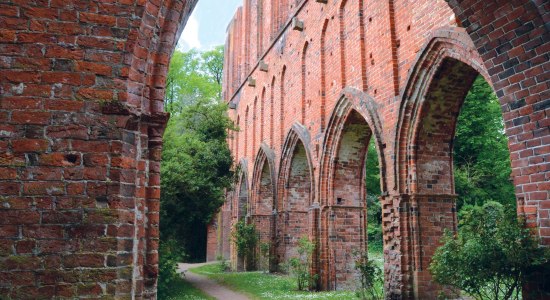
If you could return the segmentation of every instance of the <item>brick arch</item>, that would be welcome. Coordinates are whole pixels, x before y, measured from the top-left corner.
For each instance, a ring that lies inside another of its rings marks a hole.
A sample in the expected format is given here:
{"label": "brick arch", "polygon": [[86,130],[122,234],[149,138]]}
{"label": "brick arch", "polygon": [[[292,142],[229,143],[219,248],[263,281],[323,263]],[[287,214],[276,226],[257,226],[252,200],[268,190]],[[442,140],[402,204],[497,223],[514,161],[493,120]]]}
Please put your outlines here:
{"label": "brick arch", "polygon": [[279,263],[291,257],[297,256],[297,247],[299,238],[303,236],[315,237],[316,220],[316,216],[311,210],[315,197],[315,188],[313,166],[310,150],[310,136],[308,130],[301,124],[296,122],[290,129],[282,149],[280,161],[279,172],[277,180],[277,215],[275,239],[275,249],[276,261]]}
{"label": "brick arch", "polygon": [[[271,214],[272,210],[276,208],[276,202],[275,198],[276,194],[275,167],[275,156],[274,152],[266,143],[262,142],[256,156],[251,184],[253,197],[252,202],[253,209],[251,214],[255,214],[260,212],[264,214],[267,213]],[[266,211],[267,208],[259,209],[258,206],[262,199],[256,199],[260,195],[268,191],[263,190],[265,184],[269,184],[271,196],[271,204],[268,210]],[[262,180],[267,176],[269,176],[269,183],[263,183]]]}
{"label": "brick arch", "polygon": [[[433,36],[422,50],[409,74],[407,84],[401,94],[402,99],[398,123],[395,149],[399,149],[397,162],[398,188],[402,195],[399,201],[383,202],[383,209],[396,210],[398,205],[401,222],[414,230],[384,222],[384,241],[390,239],[391,252],[402,251],[403,255],[399,264],[407,267],[401,268],[410,274],[411,282],[404,282],[402,287],[387,287],[391,289],[407,289],[419,299],[436,298],[438,293],[446,290],[432,281],[428,268],[433,254],[445,229],[456,230],[457,225],[453,175],[452,148],[456,123],[462,104],[476,77],[480,74],[487,76],[482,61],[465,31],[461,29],[444,29],[434,32]],[[390,271],[386,273],[387,282],[391,282],[396,274]],[[390,263],[394,264],[395,253],[385,256]],[[409,238],[394,236],[398,232]]]}
{"label": "brick arch", "polygon": [[[550,18],[550,1],[518,0],[514,1],[500,0],[450,0],[446,1],[456,15],[459,22],[470,35],[488,70],[493,86],[501,104],[512,162],[512,174],[516,188],[516,196],[518,204],[518,213],[524,215],[528,227],[538,228],[537,233],[541,239],[541,245],[550,247],[550,232],[547,228],[549,216],[547,205],[549,198],[548,194],[541,193],[541,190],[548,190],[548,168],[543,165],[537,157],[545,152],[536,149],[550,134],[547,122],[541,121],[550,106],[548,71],[547,65],[550,40],[550,28],[547,23]],[[539,288],[548,294],[550,289],[546,286]],[[537,296],[543,298],[542,293]]]}
{"label": "brick arch", "polygon": [[311,195],[307,205],[313,204],[315,195],[315,189],[312,156],[310,150],[310,134],[306,127],[300,123],[295,122],[290,129],[286,136],[286,138],[281,151],[281,156],[279,166],[277,180],[277,191],[279,202],[277,206],[277,210],[281,210],[284,206],[283,200],[285,200],[284,189],[288,179],[293,158],[296,147],[300,146],[304,148],[308,169],[308,174],[312,180],[310,187]]}
{"label": "brick arch", "polygon": [[[353,250],[366,249],[366,195],[364,179],[365,173],[364,165],[370,138],[374,138],[377,146],[381,170],[383,169],[384,163],[382,152],[381,128],[375,102],[370,96],[354,88],[345,88],[341,93],[339,99],[332,112],[324,138],[320,162],[320,176],[319,185],[320,213],[319,264],[322,289],[334,289],[353,285],[356,276],[351,257]],[[384,192],[386,186],[383,172],[381,172],[381,185]]]}
{"label": "brick arch", "polygon": [[[429,40],[422,48],[408,75],[407,83],[400,95],[401,103],[397,125],[394,149],[399,149],[394,167],[395,180],[394,187],[403,193],[416,192],[416,184],[411,181],[411,174],[415,172],[415,160],[416,156],[414,142],[422,111],[426,103],[426,96],[430,91],[431,83],[436,83],[442,74],[438,72],[442,66],[451,60],[463,62],[464,70],[456,70],[467,72],[472,76],[480,74],[488,78],[487,72],[484,67],[481,58],[475,49],[470,38],[462,28],[444,28],[434,32]],[[466,94],[456,96],[463,100]],[[459,111],[454,111],[456,120]],[[466,93],[471,83],[466,87]],[[461,90],[458,94],[465,91]],[[454,133],[454,124],[452,127]],[[462,102],[458,105],[458,109]]]}
{"label": "brick arch", "polygon": [[275,271],[275,249],[274,245],[276,228],[276,214],[274,214],[276,206],[276,200],[275,161],[275,156],[274,152],[266,143],[262,142],[256,156],[252,180],[252,197],[251,222],[255,225],[259,235],[260,243],[270,243],[269,269]]}
{"label": "brick arch", "polygon": [[156,114],[163,113],[164,92],[170,59],[178,40],[190,14],[198,0],[168,0],[164,1],[145,1],[143,7],[137,6],[136,15],[140,16],[138,26],[130,30],[125,47],[127,54],[128,68],[120,71],[126,76],[126,93],[121,95],[120,101],[124,103],[128,109],[147,114]]}
{"label": "brick arch", "polygon": [[249,187],[250,185],[248,173],[248,160],[244,157],[239,163],[237,179],[238,178],[233,208],[233,214],[234,218],[238,221],[244,218],[248,215],[250,206],[250,191]]}
{"label": "brick arch", "polygon": [[324,136],[322,152],[320,157],[321,171],[319,183],[320,187],[319,189],[320,193],[319,197],[321,205],[329,205],[328,201],[331,188],[328,183],[330,175],[330,170],[334,169],[333,164],[338,151],[338,147],[345,122],[352,111],[358,112],[365,121],[368,126],[370,133],[375,140],[378,152],[377,153],[380,164],[381,176],[381,190],[384,194],[387,190],[386,175],[386,166],[384,156],[382,152],[385,147],[382,137],[382,129],[380,120],[377,110],[377,105],[373,98],[361,91],[351,87],[346,87],[341,93],[339,99],[334,108],[331,116]]}

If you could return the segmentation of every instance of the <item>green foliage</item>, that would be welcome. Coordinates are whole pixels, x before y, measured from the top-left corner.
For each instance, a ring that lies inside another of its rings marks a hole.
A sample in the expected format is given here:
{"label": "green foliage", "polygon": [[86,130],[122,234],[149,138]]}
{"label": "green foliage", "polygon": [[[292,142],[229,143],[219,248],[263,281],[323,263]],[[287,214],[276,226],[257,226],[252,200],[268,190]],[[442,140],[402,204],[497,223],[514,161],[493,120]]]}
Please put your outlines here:
{"label": "green foliage", "polygon": [[437,249],[432,261],[430,268],[436,282],[452,287],[458,291],[462,290],[477,299],[520,299],[522,283],[536,269],[548,264],[550,257],[547,249],[539,247],[537,241],[517,217],[513,209],[507,209],[502,205],[496,202],[488,202],[482,206],[472,206],[464,207],[461,218],[459,232],[455,237],[448,232],[442,240],[444,245]]}
{"label": "green foliage", "polygon": [[256,228],[254,224],[246,224],[245,220],[243,219],[235,224],[235,228],[232,233],[233,241],[236,247],[237,253],[240,257],[244,258],[246,271],[250,264],[248,262],[252,261],[254,252],[258,241],[258,234]]}
{"label": "green foliage", "polygon": [[299,238],[297,252],[298,250],[298,257],[290,258],[288,263],[290,274],[296,279],[298,286],[298,290],[315,290],[317,287],[318,274],[311,274],[313,254],[315,250],[315,244],[306,236]]}
{"label": "green foliage", "polygon": [[176,52],[172,59],[167,83],[166,110],[172,113],[164,137],[164,143],[162,155],[161,176],[161,239],[177,239],[192,261],[203,260],[206,249],[206,225],[224,202],[224,190],[230,187],[233,175],[231,171],[232,159],[227,143],[228,132],[235,129],[232,122],[227,115],[227,105],[219,102],[219,94],[221,83],[217,74],[223,65],[223,52],[218,49],[204,53],[192,51],[184,53]]}
{"label": "green foliage", "polygon": [[500,105],[498,99],[494,93],[492,87],[485,81],[483,77],[479,76],[474,83],[465,100],[458,118],[453,150],[454,154],[454,165],[455,189],[459,197],[457,204],[459,209],[464,205],[481,205],[488,201],[496,201],[506,205],[515,205],[514,187],[510,180],[511,168],[509,154]]}
{"label": "green foliage", "polygon": [[169,72],[167,78],[165,105],[165,110],[173,114],[181,112],[185,106],[193,104],[199,99],[216,100],[221,99],[221,83],[223,71],[223,46],[219,46],[210,51],[204,52],[200,52],[193,50],[186,52],[175,51],[172,57]]}
{"label": "green foliage", "polygon": [[368,225],[367,229],[368,237],[368,244],[369,250],[377,251],[381,251],[383,247],[382,232],[381,222],[382,220],[382,210],[379,198],[381,192],[380,185],[380,172],[378,155],[374,141],[374,138],[371,138],[368,148],[366,162],[366,171],[365,182],[367,194],[366,200],[367,202],[367,217]]}
{"label": "green foliage", "polygon": [[260,262],[260,270],[261,270],[267,273],[269,270],[270,253],[271,244],[267,242],[261,242],[260,245],[259,249],[260,259],[259,264]]}
{"label": "green foliage", "polygon": [[157,292],[160,299],[164,299],[172,294],[171,287],[177,282],[181,280],[180,275],[176,272],[177,268],[177,263],[182,261],[185,257],[184,253],[181,250],[182,248],[175,239],[170,239],[168,240],[161,240],[159,247],[159,269],[158,288]]}
{"label": "green foliage", "polygon": [[370,223],[367,225],[368,245],[369,251],[380,252],[384,251],[383,250],[383,236],[382,227],[380,223]]}
{"label": "green foliage", "polygon": [[226,272],[230,270],[230,264],[226,258],[221,255],[219,255],[215,258],[217,259],[219,268],[221,272]]}
{"label": "green foliage", "polygon": [[384,295],[383,290],[383,283],[384,277],[382,269],[377,264],[374,260],[370,260],[366,251],[354,251],[355,263],[355,268],[359,273],[359,280],[360,286],[356,293],[357,297],[364,300],[374,300],[383,299]]}
{"label": "green foliage", "polygon": [[377,197],[381,195],[380,180],[380,172],[378,156],[376,146],[374,140],[374,136],[370,140],[368,147],[366,161],[365,165],[366,171],[365,181],[366,185],[366,190],[368,195],[372,195]]}

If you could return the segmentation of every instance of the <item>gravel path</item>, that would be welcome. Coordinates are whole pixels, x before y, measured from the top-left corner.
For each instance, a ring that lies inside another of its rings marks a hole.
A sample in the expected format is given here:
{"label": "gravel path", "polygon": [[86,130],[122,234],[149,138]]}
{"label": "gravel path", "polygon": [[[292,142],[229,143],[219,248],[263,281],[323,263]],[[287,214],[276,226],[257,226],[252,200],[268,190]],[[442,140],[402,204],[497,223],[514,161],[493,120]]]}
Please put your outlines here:
{"label": "gravel path", "polygon": [[185,280],[204,292],[213,297],[217,299],[224,300],[246,300],[251,299],[244,295],[231,290],[208,278],[207,277],[190,272],[189,269],[205,265],[211,263],[199,263],[195,264],[181,263],[178,266],[178,272],[185,272]]}

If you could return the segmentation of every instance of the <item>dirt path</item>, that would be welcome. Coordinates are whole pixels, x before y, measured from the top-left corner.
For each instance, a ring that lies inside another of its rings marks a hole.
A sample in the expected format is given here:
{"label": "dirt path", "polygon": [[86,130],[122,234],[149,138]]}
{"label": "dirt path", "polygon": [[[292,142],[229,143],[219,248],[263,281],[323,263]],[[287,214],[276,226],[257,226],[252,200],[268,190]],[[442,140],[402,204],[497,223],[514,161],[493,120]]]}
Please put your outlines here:
{"label": "dirt path", "polygon": [[211,263],[200,263],[196,264],[180,263],[178,266],[178,272],[185,272],[185,280],[204,292],[209,295],[217,299],[224,300],[246,300],[251,299],[246,296],[242,294],[233,291],[204,276],[193,273],[187,270],[197,267]]}

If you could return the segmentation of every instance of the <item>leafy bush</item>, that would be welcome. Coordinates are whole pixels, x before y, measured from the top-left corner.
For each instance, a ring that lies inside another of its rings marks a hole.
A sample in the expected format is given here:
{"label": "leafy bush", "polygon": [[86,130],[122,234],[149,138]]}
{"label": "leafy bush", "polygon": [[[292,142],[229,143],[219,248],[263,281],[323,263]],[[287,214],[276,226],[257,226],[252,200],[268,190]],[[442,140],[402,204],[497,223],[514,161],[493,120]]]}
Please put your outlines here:
{"label": "leafy bush", "polygon": [[318,274],[311,274],[312,263],[312,259],[315,248],[315,244],[309,240],[307,236],[299,238],[297,251],[299,256],[291,258],[288,263],[290,273],[297,281],[298,286],[298,290],[315,290],[317,287]]}
{"label": "leafy bush", "polygon": [[235,230],[232,231],[233,240],[236,246],[237,253],[240,257],[244,258],[245,266],[245,270],[248,270],[249,266],[249,262],[253,259],[254,250],[256,247],[258,240],[258,234],[256,228],[254,224],[246,224],[244,219],[235,224]]}
{"label": "leafy bush", "polygon": [[484,206],[464,206],[458,235],[454,236],[448,231],[442,239],[443,245],[437,249],[431,263],[430,270],[436,282],[450,287],[457,293],[461,290],[478,299],[520,299],[522,284],[531,274],[532,270],[548,264],[550,256],[547,249],[539,247],[537,241],[517,217],[514,209],[507,209],[502,205],[496,202],[487,202]]}
{"label": "leafy bush", "polygon": [[260,256],[259,263],[260,270],[264,271],[266,274],[269,270],[270,253],[269,253],[271,246],[271,244],[267,242],[262,242],[264,243],[260,243],[259,252]]}
{"label": "leafy bush", "polygon": [[176,271],[178,262],[182,262],[185,258],[185,254],[183,253],[181,245],[174,239],[163,241],[161,240],[159,247],[159,267],[158,290],[158,299],[165,299],[171,294],[172,286],[181,279],[180,275]]}
{"label": "leafy bush", "polygon": [[218,264],[220,272],[228,272],[230,269],[230,264],[227,259],[223,256],[222,255],[218,255],[216,258],[216,259],[218,262]]}
{"label": "leafy bush", "polygon": [[375,224],[369,223],[367,227],[368,243],[369,251],[376,252],[382,252],[383,250],[383,237],[382,228],[380,224]]}
{"label": "leafy bush", "polygon": [[357,297],[361,299],[367,300],[374,300],[383,299],[383,282],[384,278],[382,269],[378,266],[376,264],[374,260],[368,260],[368,252],[364,251],[354,251],[355,263],[355,268],[359,273],[359,280],[360,286],[356,293]]}

